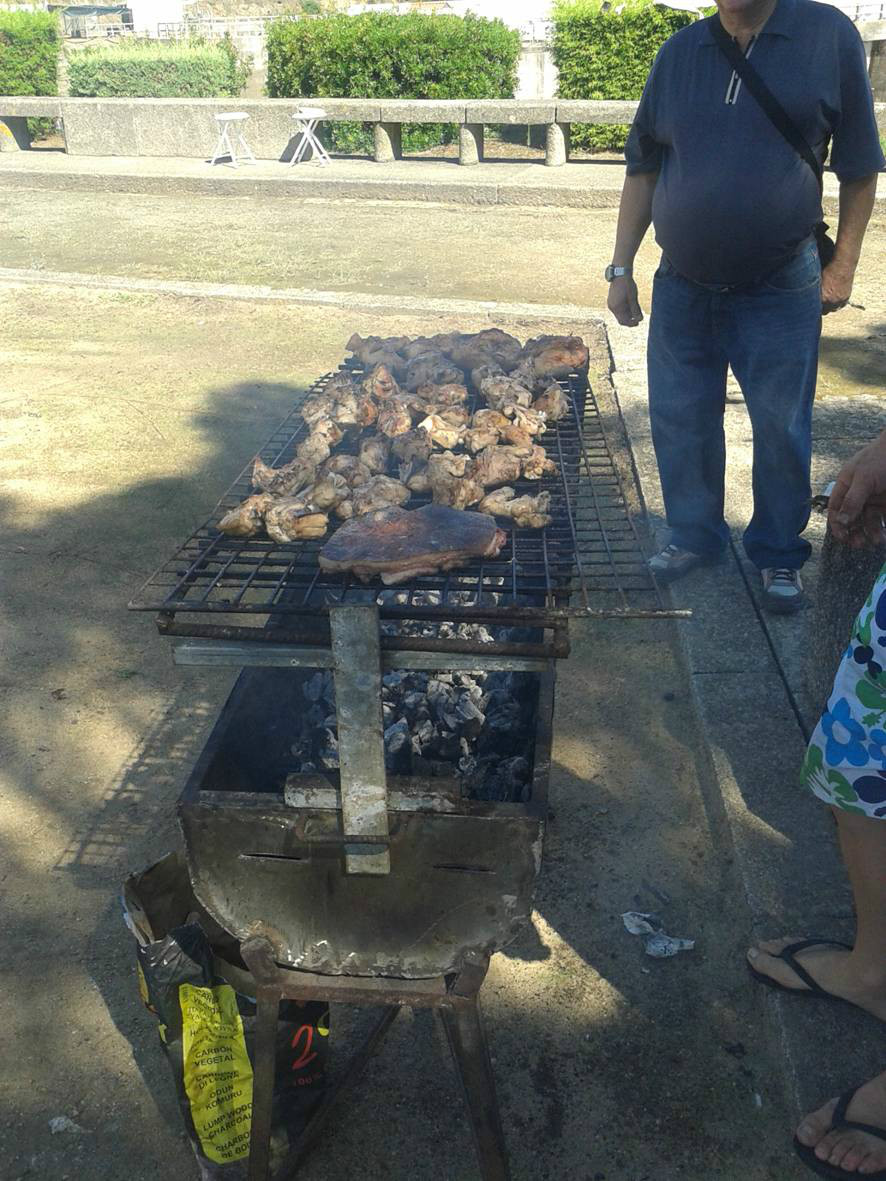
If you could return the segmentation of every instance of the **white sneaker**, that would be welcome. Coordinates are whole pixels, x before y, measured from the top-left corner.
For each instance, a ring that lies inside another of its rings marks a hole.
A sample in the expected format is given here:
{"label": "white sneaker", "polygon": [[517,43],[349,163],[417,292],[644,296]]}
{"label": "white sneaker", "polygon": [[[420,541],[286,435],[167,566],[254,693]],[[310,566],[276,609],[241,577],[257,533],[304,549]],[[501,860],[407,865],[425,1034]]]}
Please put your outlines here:
{"label": "white sneaker", "polygon": [[798,611],[805,604],[805,599],[800,571],[792,569],[771,567],[761,569],[763,588],[763,604],[766,610],[773,613],[788,614]]}
{"label": "white sneaker", "polygon": [[648,560],[648,566],[660,583],[668,583],[677,580],[697,566],[703,564],[706,560],[703,556],[677,546],[673,544],[669,544],[657,554]]}

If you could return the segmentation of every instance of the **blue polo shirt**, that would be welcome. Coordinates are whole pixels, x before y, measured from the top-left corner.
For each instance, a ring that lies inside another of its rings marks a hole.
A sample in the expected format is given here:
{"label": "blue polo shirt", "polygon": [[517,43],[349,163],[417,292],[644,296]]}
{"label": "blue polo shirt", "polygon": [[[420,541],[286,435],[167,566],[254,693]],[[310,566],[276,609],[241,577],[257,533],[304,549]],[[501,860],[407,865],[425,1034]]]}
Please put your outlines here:
{"label": "blue polo shirt", "polygon": [[[704,20],[681,29],[662,46],[650,73],[626,146],[627,175],[659,171],[652,204],[656,240],[679,274],[700,283],[732,285],[753,281],[777,269],[807,241],[822,216],[819,187],[810,167],[781,136],[743,84],[735,76]],[[830,165],[842,183],[870,175],[884,167],[862,41],[853,23],[838,10],[817,0],[779,0],[775,12],[748,48],[749,60],[823,161],[831,144]]]}

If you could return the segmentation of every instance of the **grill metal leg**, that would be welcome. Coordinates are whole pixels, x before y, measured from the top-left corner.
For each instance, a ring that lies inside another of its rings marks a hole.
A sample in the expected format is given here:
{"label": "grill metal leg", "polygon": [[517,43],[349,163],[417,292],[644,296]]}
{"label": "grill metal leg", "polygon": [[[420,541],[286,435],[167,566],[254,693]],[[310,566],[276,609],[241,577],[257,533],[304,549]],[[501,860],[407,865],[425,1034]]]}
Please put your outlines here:
{"label": "grill metal leg", "polygon": [[253,1072],[253,1098],[248,1181],[267,1181],[269,1173],[273,1093],[275,1076],[276,1040],[280,993],[277,989],[259,988],[257,992],[257,1007],[256,1030]]}
{"label": "grill metal leg", "polygon": [[458,1071],[473,1133],[483,1181],[510,1181],[511,1176],[497,1099],[493,1072],[481,1019],[478,997],[475,993],[472,997],[452,997],[452,1004],[440,1008],[452,1055]]}

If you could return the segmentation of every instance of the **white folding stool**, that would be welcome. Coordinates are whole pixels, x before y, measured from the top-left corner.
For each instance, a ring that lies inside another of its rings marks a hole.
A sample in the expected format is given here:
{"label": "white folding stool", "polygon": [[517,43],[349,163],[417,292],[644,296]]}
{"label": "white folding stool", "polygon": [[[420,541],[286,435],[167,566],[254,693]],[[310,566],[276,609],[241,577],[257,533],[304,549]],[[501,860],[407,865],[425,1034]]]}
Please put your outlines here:
{"label": "white folding stool", "polygon": [[216,161],[225,156],[230,156],[233,166],[238,168],[239,164],[231,138],[231,132],[234,131],[245,162],[251,164],[255,164],[256,160],[243,134],[243,124],[249,117],[248,113],[238,112],[228,112],[215,115],[219,130],[219,135],[214,154],[210,163],[214,165]]}
{"label": "white folding stool", "polygon": [[329,155],[315,133],[319,122],[328,116],[324,109],[308,107],[298,109],[291,115],[296,124],[300,137],[295,151],[290,162],[290,166],[302,162],[309,146],[312,153],[312,159],[323,166],[331,162]]}

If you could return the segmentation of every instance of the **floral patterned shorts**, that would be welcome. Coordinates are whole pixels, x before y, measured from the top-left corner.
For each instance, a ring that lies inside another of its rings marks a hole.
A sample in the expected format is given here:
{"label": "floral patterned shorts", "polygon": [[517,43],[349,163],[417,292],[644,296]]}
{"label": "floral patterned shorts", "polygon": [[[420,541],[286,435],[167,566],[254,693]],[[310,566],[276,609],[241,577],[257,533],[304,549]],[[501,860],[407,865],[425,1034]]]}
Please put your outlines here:
{"label": "floral patterned shorts", "polygon": [[802,770],[802,780],[819,798],[836,807],[867,816],[886,820],[886,570],[884,566],[854,626],[852,640],[840,664],[827,708],[812,736]]}

